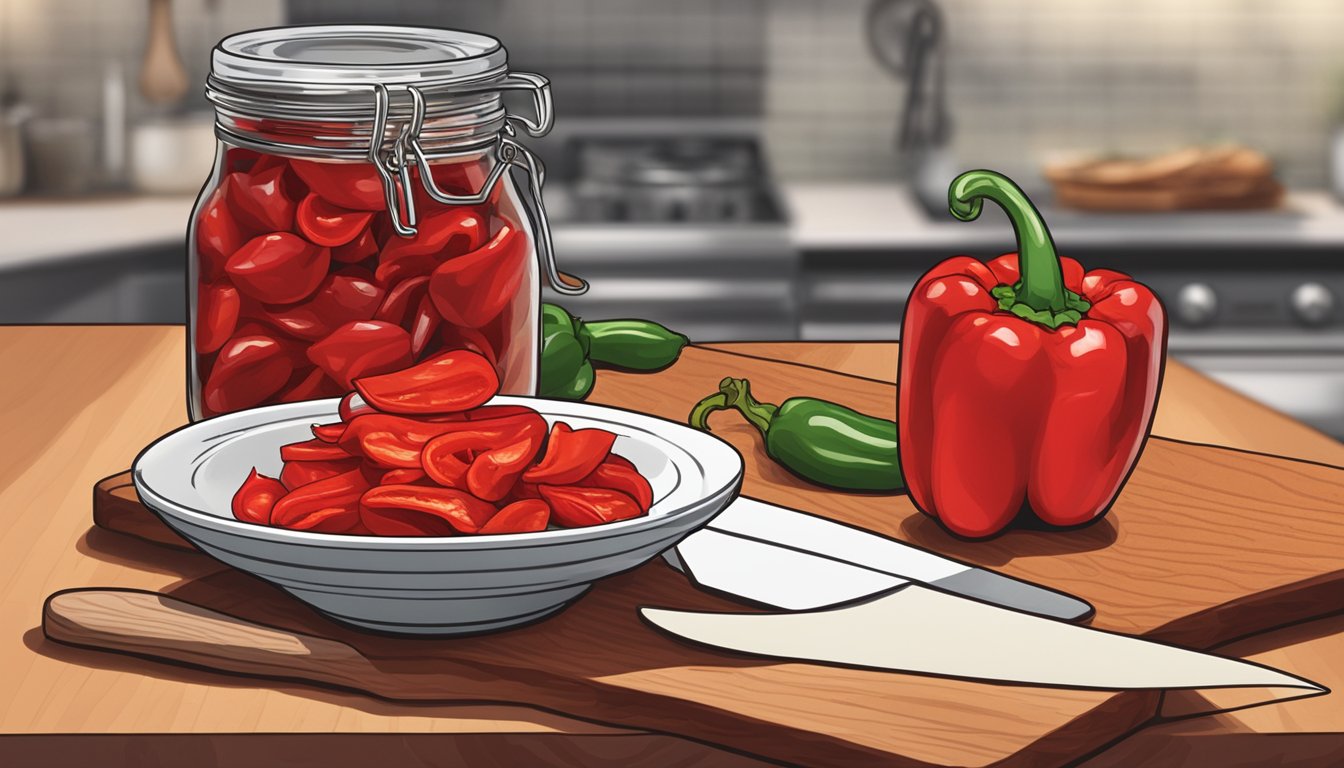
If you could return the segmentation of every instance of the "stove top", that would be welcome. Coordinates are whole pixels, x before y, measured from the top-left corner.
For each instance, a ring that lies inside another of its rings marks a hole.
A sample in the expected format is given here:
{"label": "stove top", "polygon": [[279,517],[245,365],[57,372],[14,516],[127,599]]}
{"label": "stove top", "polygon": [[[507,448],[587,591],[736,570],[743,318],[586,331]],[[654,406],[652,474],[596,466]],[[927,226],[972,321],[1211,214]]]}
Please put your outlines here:
{"label": "stove top", "polygon": [[688,135],[621,137],[573,137],[568,144],[575,175],[571,185],[574,221],[616,223],[622,222],[671,224],[782,223],[784,219],[758,141],[754,136]]}

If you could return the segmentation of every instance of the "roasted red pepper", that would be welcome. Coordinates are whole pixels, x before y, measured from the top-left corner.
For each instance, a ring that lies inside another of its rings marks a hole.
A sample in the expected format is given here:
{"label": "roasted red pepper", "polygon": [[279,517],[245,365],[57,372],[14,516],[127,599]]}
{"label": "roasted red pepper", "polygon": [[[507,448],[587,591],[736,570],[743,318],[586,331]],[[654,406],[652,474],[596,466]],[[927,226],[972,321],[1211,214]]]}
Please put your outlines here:
{"label": "roasted red pepper", "polygon": [[344,388],[352,388],[354,379],[400,369],[412,363],[410,335],[400,327],[380,321],[368,320],[347,323],[336,328],[327,336],[307,349],[308,358]]}
{"label": "roasted red pepper", "polygon": [[616,437],[612,432],[594,428],[574,430],[563,422],[556,422],[551,430],[545,454],[539,463],[525,472],[521,478],[527,482],[536,484],[567,485],[578,483],[599,467],[608,456]]}
{"label": "roasted red pepper", "polygon": [[348,211],[329,202],[315,193],[310,193],[299,203],[295,212],[295,223],[300,232],[311,242],[320,246],[335,247],[344,245],[352,241],[364,231],[372,218],[374,213],[367,211]]}
{"label": "roasted red pepper", "polygon": [[516,295],[525,273],[528,251],[527,241],[506,223],[488,243],[465,254],[445,261],[434,268],[430,281],[429,295],[442,318],[453,325],[465,328],[480,328],[499,316]]}
{"label": "roasted red pepper", "polygon": [[[516,479],[537,452],[545,436],[545,420],[534,412],[530,414],[477,421],[458,422],[425,444],[420,457],[422,468],[431,479],[443,486],[488,491],[496,499],[503,498],[508,489],[494,493],[507,475]],[[506,455],[489,458],[477,467],[475,460],[498,448],[516,448],[516,451],[505,451]],[[518,461],[517,453],[531,453],[527,461]]]}
{"label": "roasted red pepper", "polygon": [[976,219],[986,198],[1005,208],[1018,236],[1019,250],[985,264],[965,256],[944,261],[924,275],[912,291],[904,315],[899,370],[899,456],[912,501],[955,533],[968,537],[988,537],[1003,530],[1025,507],[1049,525],[1070,526],[1086,523],[1106,513],[1137,459],[1154,415],[1166,344],[1166,321],[1162,306],[1151,290],[1116,271],[1085,272],[1075,260],[1059,258],[1040,214],[1017,186],[1000,174],[973,170],[955,179],[948,194],[952,213],[962,221]]}
{"label": "roasted red pepper", "polygon": [[243,293],[264,303],[283,304],[300,301],[313,293],[326,277],[330,262],[330,251],[326,248],[319,248],[288,232],[274,232],[253,238],[235,252],[226,262],[225,270],[234,283]]}
{"label": "roasted red pepper", "polygon": [[584,486],[606,488],[623,492],[635,499],[643,512],[648,512],[653,502],[653,492],[649,483],[629,461],[612,454],[591,473],[577,484]]}
{"label": "roasted red pepper", "polygon": [[255,166],[250,173],[232,173],[225,181],[225,189],[233,210],[256,231],[260,232],[289,230],[294,222],[296,203],[289,197],[284,184],[285,165],[281,164],[260,170]]}
{"label": "roasted red pepper", "polygon": [[550,505],[553,518],[564,527],[587,527],[641,516],[643,512],[634,498],[620,491],[604,488],[573,486],[557,486],[541,485],[538,489],[543,499]]}
{"label": "roasted red pepper", "polygon": [[195,331],[195,345],[198,353],[205,354],[217,351],[230,338],[237,326],[240,313],[241,303],[237,288],[221,282],[220,284],[201,284],[198,289],[197,324]]}
{"label": "roasted red pepper", "polygon": [[307,530],[334,533],[348,532],[360,523],[359,504],[361,495],[369,488],[370,484],[358,468],[303,485],[291,491],[276,502],[271,514],[271,525],[298,530]]}
{"label": "roasted red pepper", "polygon": [[493,504],[476,498],[468,493],[453,489],[419,485],[384,485],[368,490],[360,500],[360,514],[365,525],[377,535],[450,535],[454,532],[475,534],[497,511]]}
{"label": "roasted red pepper", "polygon": [[237,520],[264,525],[270,524],[272,510],[278,499],[286,494],[287,490],[280,480],[260,475],[254,467],[233,497],[231,503],[232,512]]}
{"label": "roasted red pepper", "polygon": [[[354,384],[363,400],[375,408],[384,412],[415,415],[448,413],[468,410],[484,403],[499,391],[498,375],[493,366],[479,354],[465,350],[454,350],[403,370],[356,380]],[[409,356],[409,336],[406,349]]]}
{"label": "roasted red pepper", "polygon": [[382,249],[375,277],[382,285],[391,285],[402,280],[430,274],[441,264],[478,249],[484,240],[485,232],[482,220],[471,209],[453,208],[426,218],[419,226],[417,234],[410,238],[395,238]]}
{"label": "roasted red pepper", "polygon": [[421,452],[426,443],[443,433],[463,428],[467,422],[433,422],[388,414],[370,413],[356,417],[352,420],[339,440],[340,448],[351,454],[362,455],[382,467],[419,469],[421,465]]}
{"label": "roasted red pepper", "polygon": [[542,499],[525,499],[513,502],[500,509],[488,522],[479,529],[479,534],[498,534],[532,532],[545,530],[551,514],[550,506]]}
{"label": "roasted red pepper", "polygon": [[287,490],[293,490],[320,480],[350,471],[358,468],[359,460],[353,457],[349,457],[339,460],[304,460],[286,461],[280,475],[280,481]]}

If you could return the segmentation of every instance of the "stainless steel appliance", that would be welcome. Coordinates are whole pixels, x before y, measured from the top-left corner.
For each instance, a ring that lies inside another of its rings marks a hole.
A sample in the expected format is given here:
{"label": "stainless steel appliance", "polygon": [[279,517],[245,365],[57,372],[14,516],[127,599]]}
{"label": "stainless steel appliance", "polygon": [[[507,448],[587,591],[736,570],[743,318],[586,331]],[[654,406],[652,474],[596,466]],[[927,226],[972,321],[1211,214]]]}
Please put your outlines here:
{"label": "stainless steel appliance", "polygon": [[798,336],[795,290],[798,261],[760,144],[758,128],[751,120],[570,121],[564,137],[542,148],[552,171],[546,191],[557,256],[562,268],[590,281],[589,294],[557,299],[573,313],[590,318],[639,317],[663,323],[699,341],[792,339]]}

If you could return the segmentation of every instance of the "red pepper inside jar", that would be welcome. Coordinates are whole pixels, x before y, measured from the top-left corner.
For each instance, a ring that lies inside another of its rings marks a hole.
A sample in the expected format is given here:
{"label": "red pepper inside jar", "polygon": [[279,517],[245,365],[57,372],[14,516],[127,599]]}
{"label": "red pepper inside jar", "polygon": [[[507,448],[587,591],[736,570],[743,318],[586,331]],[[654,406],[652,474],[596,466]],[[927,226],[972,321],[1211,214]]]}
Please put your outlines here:
{"label": "red pepper inside jar", "polygon": [[[548,81],[540,76],[508,71],[506,50],[492,37],[451,30],[402,27],[318,26],[251,31],[226,38],[214,49],[206,95],[216,107],[218,146],[215,168],[198,201],[189,227],[189,408],[193,420],[256,406],[343,395],[355,378],[396,371],[455,348],[482,353],[497,368],[503,394],[532,395],[536,392],[539,345],[539,261],[557,292],[574,295],[587,288],[556,271],[540,190],[543,173],[536,158],[514,138],[518,126],[534,138],[550,131],[552,116]],[[506,113],[500,95],[510,89],[532,94],[536,119]],[[515,185],[510,167],[526,170],[526,198]]]}

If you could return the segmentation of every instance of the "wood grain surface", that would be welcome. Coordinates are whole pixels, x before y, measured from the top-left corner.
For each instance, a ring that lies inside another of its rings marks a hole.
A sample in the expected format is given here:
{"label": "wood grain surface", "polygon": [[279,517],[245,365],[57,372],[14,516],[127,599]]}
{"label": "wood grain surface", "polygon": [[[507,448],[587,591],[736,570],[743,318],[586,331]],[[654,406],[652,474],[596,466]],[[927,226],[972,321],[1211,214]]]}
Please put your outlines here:
{"label": "wood grain surface", "polygon": [[[93,755],[114,762],[129,755],[199,755],[198,765],[216,764],[207,756],[285,754],[330,765],[357,764],[359,754],[404,755],[430,764],[463,756],[542,755],[567,762],[627,765],[635,754],[659,764],[720,764],[725,755],[684,739],[612,729],[527,708],[480,705],[403,707],[380,703],[365,697],[286,684],[258,688],[216,675],[55,646],[34,633],[42,599],[55,589],[94,584],[209,594],[213,585],[236,597],[258,588],[252,579],[230,591],[221,567],[205,558],[88,528],[89,484],[122,468],[143,445],[182,422],[182,329],[148,327],[0,328],[0,354],[33,375],[0,379],[0,396],[10,434],[0,471],[0,502],[12,513],[0,521],[1,656],[17,682],[0,690],[0,754],[56,765],[64,758]],[[1295,702],[1148,728],[1114,748],[1162,746],[1179,756],[1184,749],[1234,742],[1247,734],[1268,733],[1304,766],[1321,753],[1319,738],[1333,735]],[[1227,421],[1262,442],[1311,447],[1323,437],[1277,414],[1246,413],[1240,398],[1191,374],[1183,382],[1172,365],[1159,414],[1178,411],[1211,426]],[[1286,649],[1284,669],[1329,683],[1325,673],[1340,674],[1339,627],[1303,635],[1314,623],[1269,634],[1271,653]],[[894,364],[896,345],[823,345],[838,361],[829,367]],[[604,398],[621,377],[603,373],[595,396]],[[1161,732],[1160,740],[1144,742],[1146,734]],[[802,356],[820,346],[798,345]]]}
{"label": "wood grain surface", "polygon": [[[418,681],[466,697],[503,697],[590,719],[678,733],[692,724],[700,738],[740,751],[809,764],[867,764],[950,765],[1069,759],[1113,739],[1153,714],[1152,695],[1051,691],[791,664],[742,664],[736,659],[678,645],[650,635],[632,616],[639,603],[686,607],[722,603],[694,591],[658,562],[632,574],[607,581],[558,619],[478,641],[456,641],[423,653],[415,676],[386,681],[405,697],[419,698]],[[1344,579],[1344,521],[1334,513],[1344,499],[1342,470],[1163,440],[1153,440],[1110,519],[1068,535],[1020,530],[988,543],[963,543],[914,511],[905,497],[828,493],[805,485],[760,456],[758,436],[731,414],[721,414],[712,425],[745,455],[749,467],[744,492],[769,500],[789,503],[1080,595],[1097,606],[1096,626],[1204,647],[1257,630],[1322,614]],[[760,398],[780,400],[790,391],[818,392],[867,412],[889,415],[894,409],[894,388],[890,384],[708,350],[688,349],[676,365],[656,375],[607,374],[596,400],[680,420],[698,392],[711,392],[723,374],[748,376]],[[349,633],[315,618],[295,628],[290,598],[257,592],[239,615],[337,640],[372,658],[421,654],[421,643]],[[332,671],[351,670],[353,687],[382,692],[360,665],[335,653],[313,671],[318,682],[332,683]],[[457,678],[463,664],[491,668],[497,676],[486,689]],[[193,603],[237,614],[236,597],[214,589]],[[116,518],[145,529],[147,516]],[[827,692],[799,711],[795,701]],[[1261,545],[1249,552],[1244,541],[1253,534]],[[1241,566],[1229,574],[1225,564],[1238,558]],[[1266,524],[1270,520],[1294,520],[1292,525]]]}

